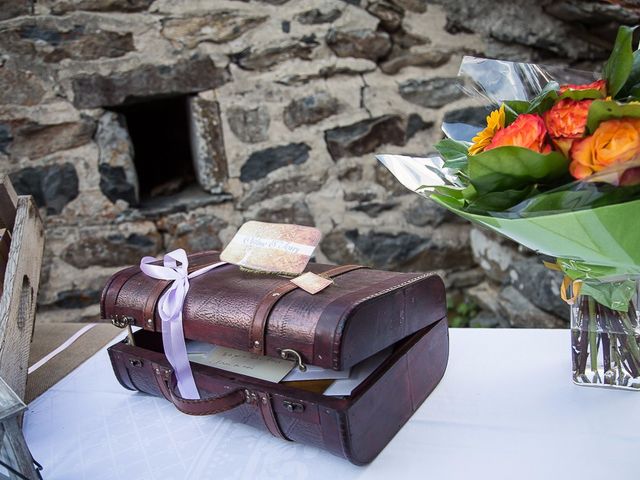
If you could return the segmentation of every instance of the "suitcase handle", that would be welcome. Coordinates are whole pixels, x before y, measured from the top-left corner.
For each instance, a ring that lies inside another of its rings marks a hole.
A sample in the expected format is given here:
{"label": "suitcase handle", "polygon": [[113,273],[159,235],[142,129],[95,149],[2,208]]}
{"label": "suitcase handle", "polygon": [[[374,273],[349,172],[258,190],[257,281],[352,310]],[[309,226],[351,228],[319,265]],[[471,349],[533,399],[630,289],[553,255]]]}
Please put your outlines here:
{"label": "suitcase handle", "polygon": [[245,390],[239,389],[219,397],[203,399],[185,399],[175,393],[175,376],[173,370],[157,365],[152,365],[156,381],[163,396],[172,403],[180,411],[186,414],[199,416],[206,415],[210,415],[230,410],[246,402],[247,400]]}

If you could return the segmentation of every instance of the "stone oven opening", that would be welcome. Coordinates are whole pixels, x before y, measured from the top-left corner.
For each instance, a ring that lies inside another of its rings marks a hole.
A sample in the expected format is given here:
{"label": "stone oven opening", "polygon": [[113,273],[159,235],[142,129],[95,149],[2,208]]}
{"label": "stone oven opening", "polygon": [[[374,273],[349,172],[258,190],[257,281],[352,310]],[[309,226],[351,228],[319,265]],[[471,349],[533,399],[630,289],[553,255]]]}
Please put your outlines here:
{"label": "stone oven opening", "polygon": [[196,174],[194,169],[193,154],[191,144],[189,95],[164,98],[158,98],[112,108],[112,110],[124,116],[134,151],[134,164],[137,173],[141,206],[159,197],[165,197],[182,191],[196,183]]}

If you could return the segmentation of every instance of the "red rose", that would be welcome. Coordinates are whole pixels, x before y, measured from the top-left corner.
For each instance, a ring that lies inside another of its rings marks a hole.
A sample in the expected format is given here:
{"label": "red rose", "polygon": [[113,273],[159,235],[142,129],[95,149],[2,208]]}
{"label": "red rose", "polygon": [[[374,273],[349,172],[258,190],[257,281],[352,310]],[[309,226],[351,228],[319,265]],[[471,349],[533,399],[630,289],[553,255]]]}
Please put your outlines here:
{"label": "red rose", "polygon": [[573,90],[577,91],[582,90],[597,90],[601,92],[606,97],[606,80],[599,80],[588,84],[578,85],[572,84],[560,85],[560,94],[568,90]]}
{"label": "red rose", "polygon": [[583,137],[585,133],[588,114],[592,100],[580,100],[578,101],[566,98],[555,104],[551,109],[544,113],[544,119],[545,125],[555,145],[567,156],[570,149],[575,139]]}
{"label": "red rose", "polygon": [[540,116],[536,114],[522,114],[517,117],[515,121],[508,126],[496,132],[491,142],[485,149],[485,151],[501,146],[517,146],[526,148],[541,153],[547,153],[551,151],[551,147],[547,142],[547,131],[544,122]]}

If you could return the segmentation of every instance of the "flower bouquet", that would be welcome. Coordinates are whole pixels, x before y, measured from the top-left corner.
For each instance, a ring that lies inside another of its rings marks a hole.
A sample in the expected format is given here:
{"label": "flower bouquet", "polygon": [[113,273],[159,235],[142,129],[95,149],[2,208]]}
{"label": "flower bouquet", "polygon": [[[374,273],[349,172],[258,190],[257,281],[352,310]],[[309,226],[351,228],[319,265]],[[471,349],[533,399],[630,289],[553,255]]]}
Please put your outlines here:
{"label": "flower bouquet", "polygon": [[535,65],[465,57],[460,70],[465,90],[489,109],[485,125],[443,124],[446,137],[435,146],[440,156],[418,158],[396,155],[381,155],[377,157],[406,187],[435,201],[458,215],[497,232],[537,252],[553,258],[546,266],[564,273],[561,295],[571,306],[571,324],[573,379],[578,384],[640,389],[640,322],[639,318],[640,238],[640,50],[632,51],[633,28],[620,27],[614,47],[600,79],[588,73]]}

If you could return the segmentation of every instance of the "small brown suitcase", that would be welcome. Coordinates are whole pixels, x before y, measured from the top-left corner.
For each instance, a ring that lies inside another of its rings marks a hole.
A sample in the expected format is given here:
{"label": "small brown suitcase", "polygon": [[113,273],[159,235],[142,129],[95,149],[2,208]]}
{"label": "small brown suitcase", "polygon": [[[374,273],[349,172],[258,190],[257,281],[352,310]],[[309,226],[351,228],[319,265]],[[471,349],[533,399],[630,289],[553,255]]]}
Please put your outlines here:
{"label": "small brown suitcase", "polygon": [[[332,278],[334,284],[314,296],[300,289],[285,277],[245,271],[234,265],[226,265],[191,280],[183,311],[184,334],[186,338],[280,358],[283,350],[294,353],[301,363],[339,370],[346,369],[388,347],[392,348],[392,354],[347,397],[331,397],[282,383],[272,383],[195,363],[191,365],[202,400],[185,400],[176,393],[174,373],[162,350],[161,322],[156,310],[158,300],[169,283],[148,277],[136,266],[116,273],[105,286],[101,301],[102,317],[142,327],[134,334],[135,346],[124,341],[109,348],[113,369],[120,383],[126,388],[164,397],[185,413],[195,415],[221,414],[266,430],[275,436],[325,449],[356,464],[367,464],[375,458],[437,385],[445,372],[448,356],[448,335],[444,286],[438,275],[378,271],[354,265],[338,267],[311,263],[306,270]],[[219,261],[218,252],[205,252],[189,256],[190,272]]]}

